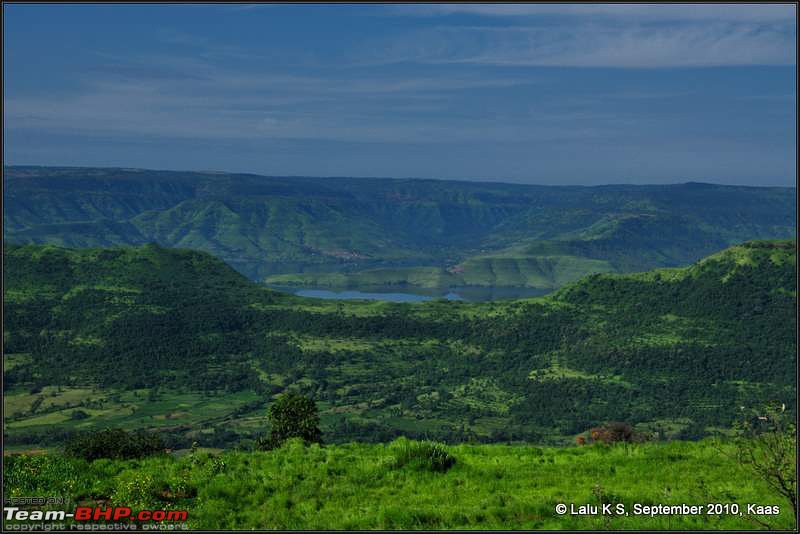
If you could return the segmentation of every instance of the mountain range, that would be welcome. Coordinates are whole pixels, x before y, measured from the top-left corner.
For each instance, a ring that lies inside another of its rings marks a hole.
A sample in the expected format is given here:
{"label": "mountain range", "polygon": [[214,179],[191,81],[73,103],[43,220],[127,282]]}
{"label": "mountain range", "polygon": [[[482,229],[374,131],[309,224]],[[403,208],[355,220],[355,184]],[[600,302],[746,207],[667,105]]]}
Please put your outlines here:
{"label": "mountain range", "polygon": [[685,265],[745,240],[794,237],[796,226],[796,188],[763,188],[691,183],[671,185],[545,186],[410,179],[275,177],[214,172],[181,172],[110,168],[4,167],[4,241],[13,243],[52,244],[69,247],[104,247],[153,243],[166,247],[189,248],[212,253],[252,280],[282,286],[363,287],[388,286],[444,289],[461,286],[525,287],[551,291],[591,273],[644,271],[653,268]]}

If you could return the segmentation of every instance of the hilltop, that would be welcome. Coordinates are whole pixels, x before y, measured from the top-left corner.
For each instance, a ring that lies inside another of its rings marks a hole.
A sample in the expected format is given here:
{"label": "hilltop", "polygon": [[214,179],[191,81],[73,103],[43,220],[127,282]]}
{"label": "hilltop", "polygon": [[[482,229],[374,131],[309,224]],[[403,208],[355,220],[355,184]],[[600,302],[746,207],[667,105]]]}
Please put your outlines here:
{"label": "hilltop", "polygon": [[550,291],[590,273],[640,271],[660,267],[682,266],[744,240],[794,237],[796,225],[796,189],[738,187],[696,183],[644,186],[616,185],[590,187],[529,185],[405,179],[270,177],[245,174],[157,171],[130,169],[41,167],[4,167],[4,241],[73,247],[102,247],[156,243],[166,247],[190,248],[212,253],[253,280],[282,285],[349,287],[384,285],[442,289],[458,286],[530,287]]}
{"label": "hilltop", "polygon": [[[4,458],[4,493],[13,497],[44,494],[51,490],[82,506],[115,505],[143,509],[188,510],[188,527],[209,530],[312,530],[316,529],[497,530],[752,530],[757,524],[735,513],[635,515],[634,506],[705,504],[710,495],[739,504],[741,512],[748,514],[746,503],[767,503],[780,506],[780,515],[759,517],[777,530],[796,530],[791,507],[761,480],[728,458],[735,450],[727,443],[722,450],[709,441],[629,444],[615,446],[551,447],[463,444],[446,448],[457,461],[445,474],[398,464],[395,459],[408,440],[398,440],[389,444],[351,444],[302,447],[298,442],[267,452],[190,453],[184,456],[166,455],[134,460],[101,460],[90,462],[58,456],[13,456]],[[611,515],[557,515],[554,506],[562,501],[593,505],[622,504],[628,513]],[[9,528],[22,522],[6,522]]]}
{"label": "hilltop", "polygon": [[265,431],[265,405],[281,391],[299,390],[315,398],[321,409],[326,439],[383,441],[402,434],[456,441],[521,439],[559,444],[600,421],[625,420],[665,436],[697,437],[731,423],[740,407],[778,398],[795,410],[796,242],[763,240],[729,248],[691,266],[631,274],[594,274],[545,297],[513,301],[478,303],[437,301],[414,304],[304,299],[262,288],[207,253],[150,246],[103,249],[67,249],[49,245],[5,246],[4,263],[5,437],[9,445],[56,443],[73,429],[109,426],[163,429],[180,443],[194,439],[223,445]]}

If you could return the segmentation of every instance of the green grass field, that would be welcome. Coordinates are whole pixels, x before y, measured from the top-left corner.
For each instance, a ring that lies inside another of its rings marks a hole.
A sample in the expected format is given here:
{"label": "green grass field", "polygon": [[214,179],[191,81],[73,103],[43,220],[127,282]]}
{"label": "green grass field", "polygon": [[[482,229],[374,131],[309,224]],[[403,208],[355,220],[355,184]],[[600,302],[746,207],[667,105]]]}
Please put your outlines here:
{"label": "green grass field", "polygon": [[[747,504],[779,505],[780,515],[756,517],[777,529],[794,529],[791,505],[729,458],[731,446],[710,441],[578,446],[557,448],[522,445],[459,445],[446,448],[457,461],[447,472],[430,471],[414,464],[398,465],[397,457],[408,442],[402,439],[383,445],[354,444],[306,447],[295,441],[268,452],[179,453],[126,461],[99,460],[89,463],[53,455],[6,457],[5,496],[60,495],[77,504],[130,506],[134,509],[187,509],[189,527],[207,529],[528,529],[541,530],[648,529],[665,530],[748,529],[763,528],[747,518]],[[661,515],[653,517],[634,514],[636,504],[651,506],[684,504],[705,506],[709,503],[738,504],[742,514]],[[579,505],[623,504],[629,515],[557,515],[554,508],[560,503]]]}
{"label": "green grass field", "polygon": [[[40,393],[32,394],[26,391],[4,392],[4,410],[7,415],[4,421],[4,429],[8,434],[20,430],[42,431],[66,429],[89,430],[116,427],[129,429],[148,428],[206,427],[223,422],[234,427],[246,426],[254,418],[248,414],[240,414],[235,411],[244,404],[259,399],[254,392],[241,392],[225,395],[205,395],[197,392],[161,393],[150,397],[148,389],[125,391],[47,386]],[[88,415],[85,419],[75,420],[71,416],[76,410]],[[263,422],[263,408],[255,419]],[[35,404],[35,413],[30,411]]]}

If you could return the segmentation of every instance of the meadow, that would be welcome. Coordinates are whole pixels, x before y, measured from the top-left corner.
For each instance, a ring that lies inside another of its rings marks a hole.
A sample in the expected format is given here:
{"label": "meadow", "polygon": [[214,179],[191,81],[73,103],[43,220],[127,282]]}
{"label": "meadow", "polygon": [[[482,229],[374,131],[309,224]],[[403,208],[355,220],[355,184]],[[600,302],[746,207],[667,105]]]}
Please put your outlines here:
{"label": "meadow", "polygon": [[[792,530],[795,525],[791,506],[756,477],[729,458],[733,445],[708,439],[697,442],[682,441],[558,447],[540,447],[531,445],[465,444],[445,447],[448,455],[456,460],[449,469],[433,470],[429,464],[403,461],[405,451],[421,444],[401,438],[386,444],[305,445],[293,439],[278,449],[262,452],[225,451],[217,454],[201,449],[159,455],[137,460],[96,460],[92,462],[57,455],[17,455],[5,457],[5,497],[38,495],[66,497],[72,505],[127,506],[136,509],[188,510],[188,528],[217,529],[496,529],[575,530],[618,529],[687,530],[721,529],[726,530],[763,529],[747,513],[747,504],[780,505],[780,515],[756,517],[777,530]],[[742,514],[657,515],[653,517],[633,514],[635,503],[647,506],[684,504],[737,503]],[[560,503],[579,505],[623,504],[629,515],[557,515],[554,507]]]}

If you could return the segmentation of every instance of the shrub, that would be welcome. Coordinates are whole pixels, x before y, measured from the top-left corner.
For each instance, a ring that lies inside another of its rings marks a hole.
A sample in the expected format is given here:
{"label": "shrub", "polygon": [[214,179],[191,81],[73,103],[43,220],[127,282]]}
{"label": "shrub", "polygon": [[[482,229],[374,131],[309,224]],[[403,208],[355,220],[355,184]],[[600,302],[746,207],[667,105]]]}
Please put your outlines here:
{"label": "shrub", "polygon": [[695,422],[693,422],[682,429],[676,434],[675,438],[679,440],[687,440],[696,441],[701,439],[707,435],[706,429],[704,424]]}
{"label": "shrub", "polygon": [[[593,442],[610,444],[620,442],[624,442],[628,443],[635,442],[642,442],[648,439],[646,434],[639,433],[635,432],[630,424],[623,422],[610,422],[600,427],[592,428],[589,432],[590,437]],[[585,444],[586,440],[582,435],[575,439],[579,445]],[[583,443],[580,442],[580,438],[583,438]]]}
{"label": "shrub", "polygon": [[634,432],[630,424],[622,422],[612,422],[605,425],[604,428],[607,439],[611,442],[633,442]]}
{"label": "shrub", "polygon": [[426,441],[418,442],[402,440],[399,445],[394,461],[393,466],[397,468],[408,466],[415,469],[424,470],[435,472],[445,472],[455,465],[457,459],[450,454],[442,444]]}
{"label": "shrub", "polygon": [[166,494],[170,491],[169,485],[162,479],[150,472],[138,470],[124,472],[117,477],[116,484],[111,496],[111,501],[120,506],[128,506],[135,509],[142,509],[158,507]]}
{"label": "shrub", "polygon": [[128,432],[122,429],[106,429],[104,430],[78,434],[72,437],[65,445],[64,454],[70,457],[80,458],[90,461],[102,458],[119,459],[126,459],[139,458],[165,451],[163,443],[157,434],[142,431]]}
{"label": "shrub", "polygon": [[301,438],[306,444],[315,443],[321,443],[321,431],[319,427],[320,421],[316,405],[312,400],[302,395],[291,393],[287,393],[278,398],[269,408],[269,418],[271,425],[271,432],[268,440],[260,441],[259,446],[266,449],[278,447],[291,438]]}

